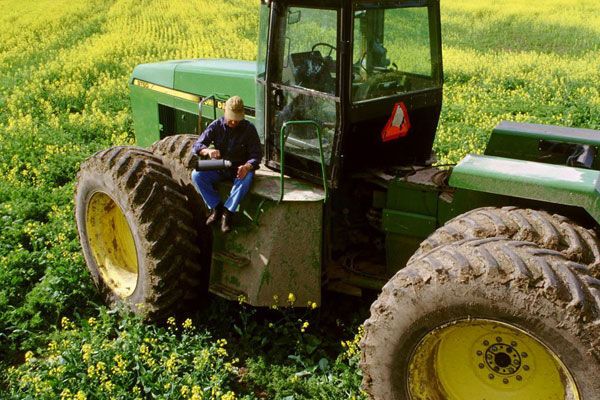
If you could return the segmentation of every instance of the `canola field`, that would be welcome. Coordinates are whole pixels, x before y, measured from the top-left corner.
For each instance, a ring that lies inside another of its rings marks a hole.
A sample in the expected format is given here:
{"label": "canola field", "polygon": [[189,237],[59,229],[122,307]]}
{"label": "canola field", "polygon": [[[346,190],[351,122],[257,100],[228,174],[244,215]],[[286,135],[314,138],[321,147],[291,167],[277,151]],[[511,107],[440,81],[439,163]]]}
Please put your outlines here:
{"label": "canola field", "polygon": [[[209,308],[182,322],[171,318],[164,326],[144,325],[134,317],[105,309],[96,293],[81,254],[73,214],[73,189],[79,163],[99,149],[133,142],[132,120],[126,83],[134,66],[143,62],[204,57],[255,60],[259,2],[247,0],[148,0],[34,1],[0,0],[0,399],[256,399],[361,399],[358,342],[362,312],[330,321],[317,311],[295,313],[273,310],[267,315],[243,306],[215,300]],[[502,119],[600,129],[600,2],[589,0],[489,1],[471,0],[442,0],[445,82],[444,105],[435,148],[441,163],[455,162],[469,152],[482,152],[491,129]],[[295,302],[292,295],[282,302]]]}

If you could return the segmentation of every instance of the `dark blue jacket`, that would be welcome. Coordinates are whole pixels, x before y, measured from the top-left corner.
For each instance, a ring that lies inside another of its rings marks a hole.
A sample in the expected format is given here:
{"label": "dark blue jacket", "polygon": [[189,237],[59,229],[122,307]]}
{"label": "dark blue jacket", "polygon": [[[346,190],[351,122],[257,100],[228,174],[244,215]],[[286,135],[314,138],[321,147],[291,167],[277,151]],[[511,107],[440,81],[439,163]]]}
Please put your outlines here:
{"label": "dark blue jacket", "polygon": [[234,167],[248,163],[252,165],[254,170],[259,168],[262,157],[262,147],[255,126],[247,120],[242,120],[238,126],[234,129],[227,127],[224,116],[212,122],[205,130],[193,146],[193,150],[196,154],[201,150],[206,148],[212,144],[220,151],[222,159],[231,161]]}

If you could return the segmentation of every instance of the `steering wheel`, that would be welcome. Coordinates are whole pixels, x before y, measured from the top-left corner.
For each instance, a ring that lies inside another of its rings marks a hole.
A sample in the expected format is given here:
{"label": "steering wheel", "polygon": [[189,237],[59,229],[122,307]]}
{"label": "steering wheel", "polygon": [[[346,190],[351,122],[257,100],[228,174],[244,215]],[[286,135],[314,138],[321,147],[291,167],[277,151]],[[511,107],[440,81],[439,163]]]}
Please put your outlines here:
{"label": "steering wheel", "polygon": [[314,44],[311,49],[311,52],[315,52],[315,49],[320,46],[322,46],[326,47],[330,49],[326,56],[327,57],[331,57],[332,52],[335,51],[336,51],[337,54],[337,48],[334,46],[328,43],[324,42],[321,42]]}

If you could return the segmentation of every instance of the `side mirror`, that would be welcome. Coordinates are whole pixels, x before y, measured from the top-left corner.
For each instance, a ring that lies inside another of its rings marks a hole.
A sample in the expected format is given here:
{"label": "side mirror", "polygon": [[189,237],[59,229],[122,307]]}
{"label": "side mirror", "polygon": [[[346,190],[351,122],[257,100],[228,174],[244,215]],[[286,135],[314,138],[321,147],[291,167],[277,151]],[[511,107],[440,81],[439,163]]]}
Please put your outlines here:
{"label": "side mirror", "polygon": [[295,11],[289,11],[287,21],[288,25],[290,25],[298,23],[301,19],[301,11],[299,10]]}

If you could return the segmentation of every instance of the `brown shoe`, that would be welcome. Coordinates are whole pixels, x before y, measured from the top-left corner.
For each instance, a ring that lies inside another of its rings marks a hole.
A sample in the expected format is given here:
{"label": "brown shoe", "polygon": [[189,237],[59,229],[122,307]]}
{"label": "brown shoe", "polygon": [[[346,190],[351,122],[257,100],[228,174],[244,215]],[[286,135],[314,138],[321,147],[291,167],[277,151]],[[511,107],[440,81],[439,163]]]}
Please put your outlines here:
{"label": "brown shoe", "polygon": [[217,205],[214,209],[212,209],[206,221],[206,225],[210,226],[220,219],[223,212],[223,208],[224,208],[222,204]]}
{"label": "brown shoe", "polygon": [[231,212],[226,208],[224,208],[223,211],[221,221],[221,230],[223,233],[227,233],[231,231],[232,227],[232,221],[233,213]]}

